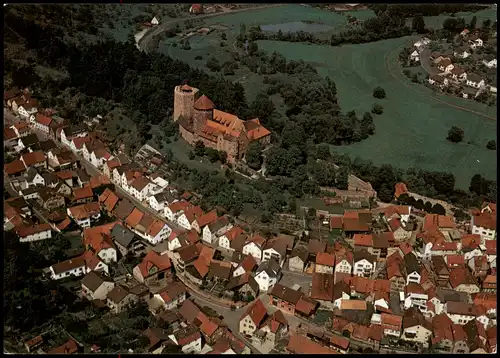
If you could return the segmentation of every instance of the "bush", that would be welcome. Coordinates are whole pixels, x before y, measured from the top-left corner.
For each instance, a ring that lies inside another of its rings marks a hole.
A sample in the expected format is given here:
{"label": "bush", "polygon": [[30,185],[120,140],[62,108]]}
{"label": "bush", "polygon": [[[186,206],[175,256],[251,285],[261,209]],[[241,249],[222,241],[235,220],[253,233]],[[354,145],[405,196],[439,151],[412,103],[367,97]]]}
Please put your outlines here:
{"label": "bush", "polygon": [[448,135],[446,139],[454,143],[457,143],[462,141],[464,137],[464,131],[460,128],[455,126],[451,126],[453,127],[449,130]]}
{"label": "bush", "polygon": [[383,112],[383,106],[379,104],[374,104],[372,108],[372,111],[370,111],[374,114],[381,115]]}
{"label": "bush", "polygon": [[376,99],[381,99],[386,98],[386,94],[384,89],[381,87],[376,87],[373,91],[373,97],[378,98]]}
{"label": "bush", "polygon": [[220,63],[219,62],[215,57],[211,57],[206,63],[206,67],[210,69],[211,71],[215,72],[220,71],[221,67]]}
{"label": "bush", "polygon": [[194,59],[197,60],[201,60],[204,58],[200,55],[197,55],[197,57],[196,55]]}
{"label": "bush", "polygon": [[492,140],[487,143],[486,148],[492,150],[496,150],[496,141],[494,140]]}

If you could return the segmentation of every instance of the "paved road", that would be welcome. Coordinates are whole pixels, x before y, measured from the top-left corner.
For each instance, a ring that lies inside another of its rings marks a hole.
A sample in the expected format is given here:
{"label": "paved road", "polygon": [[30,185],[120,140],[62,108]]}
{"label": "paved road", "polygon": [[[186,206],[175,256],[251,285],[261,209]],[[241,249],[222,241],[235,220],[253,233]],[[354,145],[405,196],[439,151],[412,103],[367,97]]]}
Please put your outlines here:
{"label": "paved road", "polygon": [[282,6],[284,4],[266,4],[266,5],[251,7],[242,9],[232,10],[225,12],[194,16],[185,17],[168,21],[160,24],[149,31],[139,40],[138,45],[139,48],[146,52],[154,51],[155,37],[156,37],[165,31],[171,26],[177,23],[188,20],[196,20],[208,18],[215,17],[232,13],[236,13],[245,11],[249,11],[266,8]]}
{"label": "paved road", "polygon": [[430,75],[434,75],[440,73],[440,71],[436,68],[431,67],[431,62],[430,58],[431,52],[428,46],[427,46],[421,51],[420,56],[420,62],[423,69]]}

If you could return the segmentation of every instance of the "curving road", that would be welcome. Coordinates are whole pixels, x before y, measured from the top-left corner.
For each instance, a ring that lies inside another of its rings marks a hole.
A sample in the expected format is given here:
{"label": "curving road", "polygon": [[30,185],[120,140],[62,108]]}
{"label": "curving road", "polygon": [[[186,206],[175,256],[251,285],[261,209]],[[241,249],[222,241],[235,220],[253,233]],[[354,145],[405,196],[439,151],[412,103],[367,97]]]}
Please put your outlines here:
{"label": "curving road", "polygon": [[202,15],[185,17],[176,19],[173,19],[166,22],[162,23],[148,31],[139,41],[137,44],[140,50],[147,52],[153,51],[155,48],[155,37],[156,37],[165,31],[171,26],[175,24],[186,20],[193,19],[202,19],[220,16],[220,15],[224,15],[241,12],[281,6],[285,4],[267,4],[264,5],[228,11]]}

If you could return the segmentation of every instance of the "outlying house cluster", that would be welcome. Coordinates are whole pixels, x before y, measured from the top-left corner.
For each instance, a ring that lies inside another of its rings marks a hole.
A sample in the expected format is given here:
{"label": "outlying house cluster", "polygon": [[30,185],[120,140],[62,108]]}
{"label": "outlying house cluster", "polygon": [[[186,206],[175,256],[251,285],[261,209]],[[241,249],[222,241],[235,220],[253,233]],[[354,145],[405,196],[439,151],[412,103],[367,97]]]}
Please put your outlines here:
{"label": "outlying house cluster", "polygon": [[459,36],[460,42],[466,44],[456,48],[452,51],[442,53],[438,52],[432,52],[430,59],[441,73],[429,76],[428,83],[441,89],[452,88],[464,98],[470,98],[477,97],[481,92],[485,90],[492,95],[496,95],[497,87],[493,83],[488,85],[486,77],[468,71],[464,67],[457,63],[462,60],[480,57],[477,61],[479,65],[483,65],[489,69],[493,69],[497,67],[497,60],[494,54],[475,56],[474,51],[484,47],[485,43],[476,32],[471,33],[466,28]]}

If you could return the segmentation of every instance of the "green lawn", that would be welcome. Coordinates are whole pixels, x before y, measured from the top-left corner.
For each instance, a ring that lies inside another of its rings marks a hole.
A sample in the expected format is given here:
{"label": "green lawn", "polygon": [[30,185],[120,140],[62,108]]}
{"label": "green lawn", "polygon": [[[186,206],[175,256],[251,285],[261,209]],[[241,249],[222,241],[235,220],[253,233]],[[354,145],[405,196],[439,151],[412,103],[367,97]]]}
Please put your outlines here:
{"label": "green lawn", "polygon": [[[419,84],[414,84],[402,74],[396,60],[401,46],[413,40],[411,36],[365,44],[334,47],[272,41],[259,41],[259,47],[266,51],[278,51],[289,59],[297,60],[301,59],[314,64],[320,74],[331,77],[337,85],[340,105],[344,111],[355,109],[359,115],[370,110],[373,103],[380,102],[384,107],[384,114],[375,117],[376,134],[359,143],[343,147],[336,147],[335,150],[371,160],[377,164],[387,163],[403,168],[414,166],[429,170],[451,171],[456,177],[458,187],[467,188],[471,177],[477,172],[491,179],[496,178],[496,153],[485,148],[486,142],[496,137],[496,121],[468,112],[457,109],[433,100],[432,91]],[[496,118],[496,107],[490,107],[474,102],[441,95],[438,99],[453,105],[458,105]],[[465,129],[465,139],[463,143],[453,144],[445,140],[447,132],[453,124]],[[375,86],[382,86],[386,91],[388,99],[376,100],[371,96]]]}
{"label": "green lawn", "polygon": [[300,208],[301,206],[312,207],[318,210],[322,210],[327,211],[332,214],[344,214],[344,208],[340,205],[331,205],[327,206],[322,199],[316,198],[303,198],[301,199],[297,199],[297,215],[301,216],[305,214]]}
{"label": "green lawn", "polygon": [[210,171],[216,170],[221,171],[221,166],[220,162],[212,163],[206,158],[200,159],[201,158],[196,158],[192,160],[189,159],[188,154],[193,148],[180,138],[179,140],[174,142],[168,143],[165,142],[163,150],[167,148],[171,149],[174,156],[176,158],[181,162],[185,164],[191,168],[195,168],[199,170],[206,170]]}

